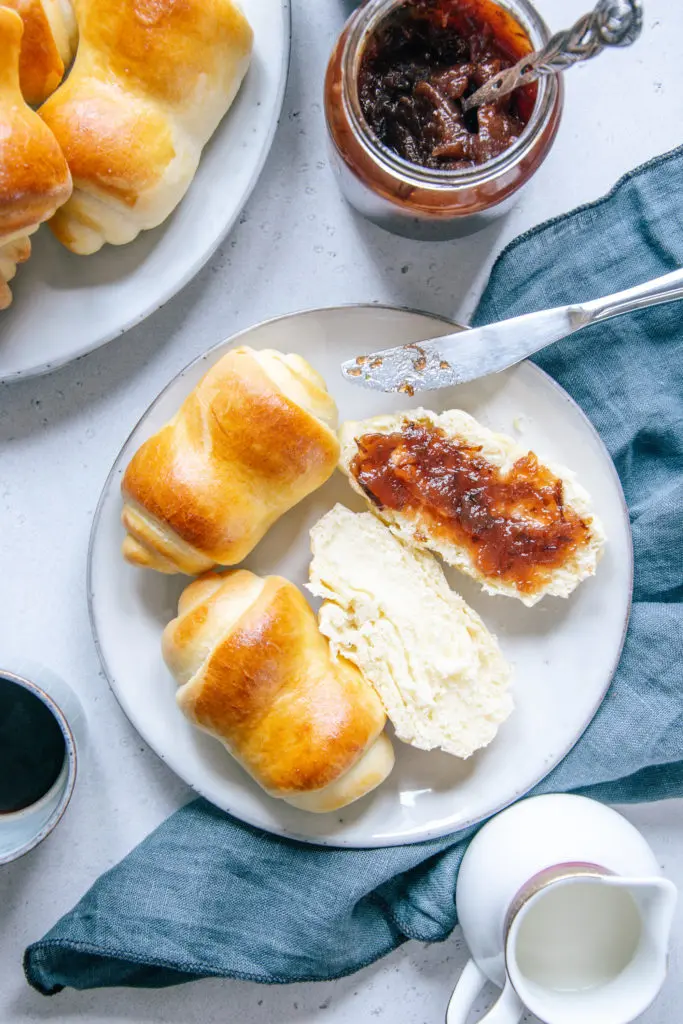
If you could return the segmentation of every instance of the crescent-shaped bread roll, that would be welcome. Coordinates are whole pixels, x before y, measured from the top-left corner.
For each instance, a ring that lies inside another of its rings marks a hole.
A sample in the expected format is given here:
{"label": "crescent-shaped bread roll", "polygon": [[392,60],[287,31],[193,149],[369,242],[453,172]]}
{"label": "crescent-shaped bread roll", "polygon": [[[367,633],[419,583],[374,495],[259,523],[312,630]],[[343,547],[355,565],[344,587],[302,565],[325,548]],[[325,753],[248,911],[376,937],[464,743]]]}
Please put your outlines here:
{"label": "crescent-shaped bread roll", "polygon": [[332,658],[327,640],[321,635],[313,612],[300,591],[291,582],[276,576],[260,578],[242,569],[221,575],[209,574],[190,584],[180,596],[178,615],[165,629],[162,642],[164,659],[180,686],[176,699],[183,713],[194,724],[219,740],[269,795],[311,812],[333,811],[355,801],[379,785],[389,775],[394,763],[393,747],[383,731],[386,719],[380,700],[358,670],[347,661]]}
{"label": "crescent-shaped bread roll", "polygon": [[38,105],[54,92],[63,79],[66,68],[70,65],[76,51],[78,32],[74,9],[71,0],[3,0],[4,5],[16,10],[22,18],[24,29],[19,66],[21,90],[27,103]]}
{"label": "crescent-shaped bread roll", "polygon": [[230,351],[214,365],[186,399],[176,416],[136,452],[123,477],[122,488],[125,503],[121,519],[128,533],[123,545],[123,556],[132,563],[167,573],[183,572],[193,576],[217,565],[234,565],[245,559],[276,519],[325,482],[334,471],[340,450],[335,431],[338,410],[322,379],[302,357],[240,347]]}
{"label": "crescent-shaped bread roll", "polygon": [[22,20],[16,12],[0,5],[0,309],[6,309],[13,300],[8,283],[14,276],[17,264],[29,258],[31,251],[29,236],[69,198],[72,186],[68,166],[52,133],[23,99],[19,83],[19,58],[23,28]]}
{"label": "crescent-shaped bread roll", "polygon": [[55,133],[69,163],[75,185],[72,199],[50,224],[56,236],[69,250],[83,255],[97,251],[106,242],[125,245],[141,231],[159,226],[183,198],[194,176],[202,150],[233,101],[249,64],[253,31],[233,0],[76,0],[80,37],[76,59],[69,77],[41,108],[40,114]]}

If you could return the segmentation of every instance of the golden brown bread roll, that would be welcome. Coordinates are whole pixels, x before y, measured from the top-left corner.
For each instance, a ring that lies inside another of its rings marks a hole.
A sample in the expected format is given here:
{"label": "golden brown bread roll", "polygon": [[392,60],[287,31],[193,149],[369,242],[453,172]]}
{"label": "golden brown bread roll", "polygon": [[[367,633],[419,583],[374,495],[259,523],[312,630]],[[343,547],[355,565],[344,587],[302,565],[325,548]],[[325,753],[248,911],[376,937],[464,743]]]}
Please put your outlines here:
{"label": "golden brown bread roll", "polygon": [[77,59],[67,80],[39,111],[57,137],[71,168],[75,189],[71,200],[50,225],[59,240],[74,253],[87,254],[97,251],[105,242],[123,245],[136,237],[140,231],[161,225],[184,196],[194,176],[202,150],[233,101],[249,63],[253,31],[233,0],[76,0],[80,37]]}
{"label": "golden brown bread roll", "polygon": [[21,17],[13,10],[0,5],[0,309],[8,308],[12,298],[8,283],[13,278],[17,264],[29,258],[31,250],[29,236],[65,202],[71,193],[71,179],[67,164],[52,133],[24,101],[19,84],[19,58],[23,28]]}
{"label": "golden brown bread roll", "polygon": [[322,379],[301,356],[241,347],[231,350],[216,363],[186,399],[176,416],[136,452],[127,469],[121,486],[125,502],[122,519],[128,533],[122,548],[127,561],[166,573],[198,574],[216,565],[235,565],[246,557],[278,517],[324,483],[334,471],[341,450],[335,432],[337,409]]}
{"label": "golden brown bread roll", "polygon": [[22,41],[19,68],[21,90],[27,103],[37,105],[43,102],[60,84],[75,54],[78,36],[77,24],[71,0],[3,0],[4,5],[16,10],[24,24],[24,33]]}
{"label": "golden brown bread roll", "polygon": [[394,764],[393,747],[384,733],[385,717],[380,700],[355,667],[345,660],[334,660],[308,603],[295,585],[278,576],[260,578],[242,569],[221,575],[208,574],[186,587],[179,600],[178,615],[164,630],[162,645],[164,659],[180,686],[177,696],[179,707],[191,722],[219,740],[270,795],[308,811],[323,812],[335,810],[360,798],[384,781]]}

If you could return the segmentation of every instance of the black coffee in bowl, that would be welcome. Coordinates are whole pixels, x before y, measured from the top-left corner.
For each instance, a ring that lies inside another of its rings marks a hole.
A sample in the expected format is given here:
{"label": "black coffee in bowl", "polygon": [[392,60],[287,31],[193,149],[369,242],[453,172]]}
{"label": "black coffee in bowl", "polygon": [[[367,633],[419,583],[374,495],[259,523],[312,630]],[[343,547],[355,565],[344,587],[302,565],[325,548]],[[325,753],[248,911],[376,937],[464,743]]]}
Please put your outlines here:
{"label": "black coffee in bowl", "polygon": [[0,676],[0,814],[10,813],[30,806],[46,794],[58,777],[65,759],[66,745],[60,725],[46,704],[30,690],[11,680]]}

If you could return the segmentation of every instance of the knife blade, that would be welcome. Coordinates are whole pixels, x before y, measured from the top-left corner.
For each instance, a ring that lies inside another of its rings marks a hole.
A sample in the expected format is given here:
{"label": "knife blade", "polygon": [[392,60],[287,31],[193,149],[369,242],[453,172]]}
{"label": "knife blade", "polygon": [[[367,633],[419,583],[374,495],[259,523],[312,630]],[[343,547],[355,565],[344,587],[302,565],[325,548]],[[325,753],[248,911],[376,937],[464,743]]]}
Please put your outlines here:
{"label": "knife blade", "polygon": [[461,384],[504,369],[522,360],[553,341],[559,340],[585,324],[574,307],[561,307],[556,309],[529,314],[491,325],[462,331],[432,340],[382,350],[342,363],[342,374],[349,380],[375,390],[401,392],[411,395],[416,392]]}
{"label": "knife blade", "polygon": [[462,384],[505,369],[584,327],[623,314],[658,304],[683,298],[683,268],[614,294],[580,304],[573,304],[523,315],[489,325],[446,335],[438,338],[364,354],[341,364],[342,375],[350,382],[375,390],[413,395],[417,392]]}

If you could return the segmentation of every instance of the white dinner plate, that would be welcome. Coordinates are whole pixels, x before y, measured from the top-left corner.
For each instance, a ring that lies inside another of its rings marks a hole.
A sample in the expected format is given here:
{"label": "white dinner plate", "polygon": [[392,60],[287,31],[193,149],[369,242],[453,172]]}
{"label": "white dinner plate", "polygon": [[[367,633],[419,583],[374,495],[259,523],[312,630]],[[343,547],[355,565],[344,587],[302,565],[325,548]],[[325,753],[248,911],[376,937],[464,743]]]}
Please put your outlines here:
{"label": "white dinner plate", "polygon": [[[142,736],[173,771],[212,802],[246,822],[277,834],[337,846],[368,847],[420,841],[459,829],[484,818],[527,792],[559,762],[580,736],[600,705],[619,659],[629,612],[632,586],[632,550],[628,516],[617,474],[601,440],[581,410],[555,382],[529,362],[497,375],[453,389],[424,394],[422,404],[438,410],[461,406],[491,428],[513,434],[543,457],[569,465],[590,492],[609,539],[596,575],[582,584],[569,599],[547,598],[529,610],[515,599],[484,595],[473,581],[449,571],[450,582],[481,615],[514,666],[515,710],[490,746],[465,762],[438,751],[424,752],[396,741],[396,768],[381,788],[344,810],[326,815],[309,814],[265,795],[216,740],[190,726],[174,703],[175,684],[160,656],[160,633],[175,613],[177,597],[189,580],[131,567],[121,558],[120,479],[136,448],[169,419],[209,367],[235,343],[301,353],[324,376],[338,404],[341,418],[358,419],[420,404],[416,399],[368,391],[347,382],[340,375],[339,362],[362,352],[444,334],[448,324],[427,314],[372,305],[309,311],[266,322],[220,344],[185,369],[156,399],[126,442],[106,482],[92,528],[88,588],[93,630],[105,672],[123,709]],[[337,500],[356,510],[364,507],[339,472],[328,483],[283,517],[243,564],[258,574],[279,573],[301,586],[308,578],[310,528]]]}
{"label": "white dinner plate", "polygon": [[32,238],[32,257],[18,268],[12,287],[14,299],[10,309],[0,313],[0,382],[48,372],[120,335],[163,305],[196,275],[228,233],[251,194],[269,151],[281,110],[289,60],[291,30],[289,0],[239,0],[254,31],[254,46],[251,64],[234,103],[205,148],[195,177],[183,201],[161,227],[141,233],[135,241],[125,246],[105,245],[97,254],[77,257],[59,244],[45,225]]}

